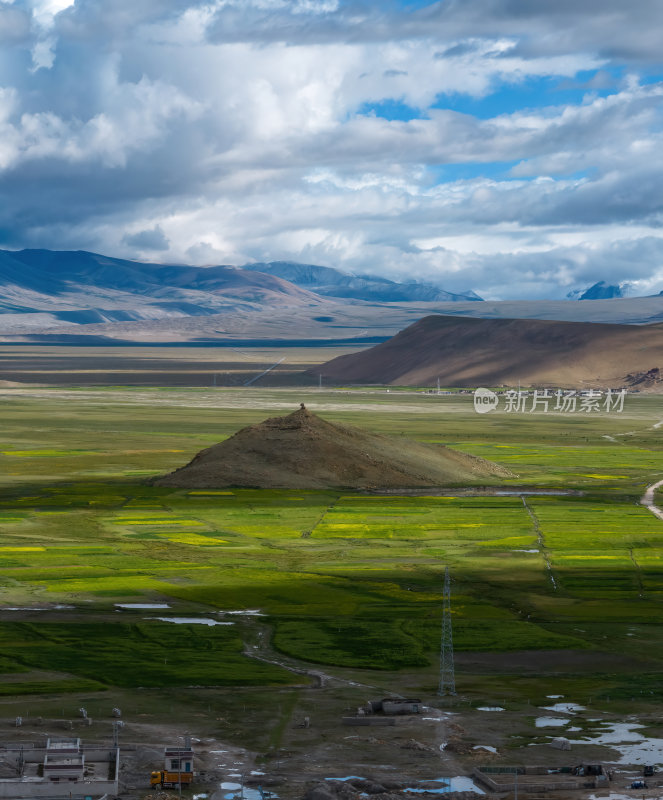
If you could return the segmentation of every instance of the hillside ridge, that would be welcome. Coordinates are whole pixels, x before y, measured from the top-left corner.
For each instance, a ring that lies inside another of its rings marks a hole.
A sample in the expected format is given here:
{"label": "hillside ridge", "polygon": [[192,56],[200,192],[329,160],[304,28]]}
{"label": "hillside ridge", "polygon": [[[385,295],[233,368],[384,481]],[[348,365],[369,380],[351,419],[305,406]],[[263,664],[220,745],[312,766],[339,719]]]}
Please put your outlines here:
{"label": "hillside ridge", "polygon": [[[439,381],[444,386],[470,387],[483,386],[534,386],[576,388],[622,388],[635,383],[641,374],[658,374],[651,371],[663,368],[663,324],[628,326],[616,324],[513,319],[484,319],[430,315],[409,326],[385,342],[355,354],[341,356],[310,371],[329,381],[374,384],[433,386]],[[639,382],[644,389],[656,388],[656,382]]]}

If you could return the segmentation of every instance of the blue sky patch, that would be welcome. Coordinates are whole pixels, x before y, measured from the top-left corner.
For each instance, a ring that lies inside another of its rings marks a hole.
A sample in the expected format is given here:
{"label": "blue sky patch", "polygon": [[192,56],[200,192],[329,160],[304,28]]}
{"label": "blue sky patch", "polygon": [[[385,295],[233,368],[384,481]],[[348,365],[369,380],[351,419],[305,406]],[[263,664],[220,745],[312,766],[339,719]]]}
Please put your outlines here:
{"label": "blue sky patch", "polygon": [[427,114],[418,109],[412,107],[399,100],[393,99],[388,99],[377,103],[363,103],[359,108],[356,113],[363,116],[371,115],[391,121],[409,121],[415,119],[427,119]]}
{"label": "blue sky patch", "polygon": [[474,97],[468,94],[440,94],[432,107],[451,110],[470,115],[482,119],[489,119],[497,116],[552,106],[571,105],[579,105],[588,94],[596,96],[606,96],[618,92],[618,83],[617,79],[603,88],[591,88],[591,81],[600,71],[596,70],[591,72],[580,72],[572,79],[555,76],[531,77],[519,83],[503,83],[483,97]]}
{"label": "blue sky patch", "polygon": [[519,161],[508,161],[482,162],[455,163],[427,166],[426,170],[431,180],[431,185],[436,185],[464,180],[470,180],[478,178],[484,178],[496,180],[509,180],[514,178],[510,175],[510,171]]}

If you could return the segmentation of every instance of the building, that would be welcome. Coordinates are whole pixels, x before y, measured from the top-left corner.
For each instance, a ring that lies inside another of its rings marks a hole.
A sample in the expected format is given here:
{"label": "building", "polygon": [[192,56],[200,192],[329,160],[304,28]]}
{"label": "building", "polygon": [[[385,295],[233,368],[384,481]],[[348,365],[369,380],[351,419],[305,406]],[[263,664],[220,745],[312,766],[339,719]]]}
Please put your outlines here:
{"label": "building", "polygon": [[43,762],[43,778],[54,783],[62,781],[74,782],[83,780],[85,771],[85,755],[81,752],[80,739],[76,738],[62,739],[48,738],[46,748],[46,752]]}
{"label": "building", "polygon": [[164,766],[164,770],[168,772],[183,772],[188,773],[193,772],[193,752],[192,747],[188,744],[182,747],[166,747],[164,753],[165,761]]}
{"label": "building", "polygon": [[421,699],[386,698],[382,700],[382,709],[383,713],[388,715],[409,714],[418,714],[421,710]]}
{"label": "building", "polygon": [[41,743],[0,744],[0,759],[4,764],[5,768],[0,776],[0,800],[21,800],[25,798],[48,798],[52,800],[59,798],[99,798],[107,794],[117,795],[118,791],[119,775],[119,748],[96,745],[83,746],[79,739],[59,739],[49,738],[45,747]]}
{"label": "building", "polygon": [[382,713],[388,715],[413,714],[421,713],[422,705],[420,699],[416,698],[404,699],[406,698],[395,698],[384,698],[381,700],[369,702],[370,713]]}

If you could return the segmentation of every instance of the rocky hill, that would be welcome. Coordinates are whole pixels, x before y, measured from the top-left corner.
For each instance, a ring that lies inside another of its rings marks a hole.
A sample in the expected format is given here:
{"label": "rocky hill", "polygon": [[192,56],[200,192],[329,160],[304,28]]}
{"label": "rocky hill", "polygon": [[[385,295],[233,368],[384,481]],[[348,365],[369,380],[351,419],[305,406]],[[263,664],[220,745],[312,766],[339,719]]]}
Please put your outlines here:
{"label": "rocky hill", "polygon": [[[538,386],[581,388],[616,388],[634,384],[637,375],[656,375],[663,364],[663,324],[635,326],[541,320],[507,319],[478,319],[433,315],[415,323],[385,342],[367,350],[337,358],[312,371],[329,381],[347,383],[434,386],[438,379],[443,386],[473,387],[480,386]],[[657,381],[644,379],[642,387],[656,390]]]}
{"label": "rocky hill", "polygon": [[272,418],[242,429],[225,441],[202,451],[187,465],[166,476],[152,481],[158,485],[196,489],[227,487],[293,488],[411,488],[466,484],[494,483],[512,475],[507,469],[485,460],[446,447],[368,433],[359,429],[327,422],[309,411],[303,406],[289,416]]}

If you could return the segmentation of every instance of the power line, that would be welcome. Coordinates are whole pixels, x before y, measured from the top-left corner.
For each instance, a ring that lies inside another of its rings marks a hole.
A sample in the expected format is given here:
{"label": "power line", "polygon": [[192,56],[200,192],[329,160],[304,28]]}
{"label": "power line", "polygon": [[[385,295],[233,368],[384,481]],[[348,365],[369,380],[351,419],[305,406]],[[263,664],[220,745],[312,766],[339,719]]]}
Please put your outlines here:
{"label": "power line", "polygon": [[246,386],[252,385],[253,383],[274,369],[284,361],[286,357],[284,356],[278,361],[267,369],[256,376],[245,382],[243,385]]}
{"label": "power line", "polygon": [[453,647],[453,638],[450,599],[450,578],[448,565],[445,569],[445,575],[443,597],[443,607],[441,641],[440,660],[440,671],[438,695],[456,695]]}

